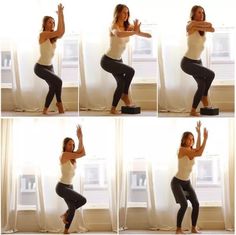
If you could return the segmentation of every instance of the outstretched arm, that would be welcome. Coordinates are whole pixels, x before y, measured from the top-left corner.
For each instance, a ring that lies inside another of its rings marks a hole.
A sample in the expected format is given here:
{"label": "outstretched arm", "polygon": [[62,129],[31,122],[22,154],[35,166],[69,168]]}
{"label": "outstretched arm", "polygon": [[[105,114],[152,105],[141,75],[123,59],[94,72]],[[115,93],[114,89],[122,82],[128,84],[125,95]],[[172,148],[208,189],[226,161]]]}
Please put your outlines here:
{"label": "outstretched arm", "polygon": [[188,156],[191,161],[194,157],[198,157],[202,156],[203,152],[205,148],[208,136],[208,132],[206,128],[204,128],[204,138],[203,142],[200,146],[200,147],[195,149],[191,149],[184,147],[180,147],[178,157],[180,158],[184,156]]}
{"label": "outstretched arm", "polygon": [[137,20],[135,20],[134,23],[134,25],[130,25],[127,31],[122,30],[117,26],[119,25],[114,24],[112,27],[111,33],[115,36],[120,37],[127,37],[135,35],[149,38],[151,37],[151,34],[143,32],[142,33],[140,29],[141,23],[140,24],[138,20]]}
{"label": "outstretched arm", "polygon": [[141,31],[141,21],[140,23],[138,19],[137,18],[134,22],[134,26],[133,26],[135,31],[138,32],[135,34],[142,37],[151,38],[152,37],[150,33],[144,32]]}

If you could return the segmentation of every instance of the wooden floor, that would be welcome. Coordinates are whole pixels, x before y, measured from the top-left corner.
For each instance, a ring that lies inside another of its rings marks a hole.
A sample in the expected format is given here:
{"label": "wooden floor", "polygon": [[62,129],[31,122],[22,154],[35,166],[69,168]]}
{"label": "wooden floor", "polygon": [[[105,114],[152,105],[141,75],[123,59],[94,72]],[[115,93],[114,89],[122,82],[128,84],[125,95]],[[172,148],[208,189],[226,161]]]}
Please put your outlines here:
{"label": "wooden floor", "polygon": [[[190,116],[189,117],[189,113],[180,113],[164,112],[159,112],[158,115],[158,117],[187,117],[194,118]],[[201,115],[200,117],[212,118],[223,117],[234,117],[234,112],[220,112],[220,114],[219,115],[211,116]]]}
{"label": "wooden floor", "polygon": [[[175,231],[156,231],[140,230],[126,230],[122,232],[119,233],[124,235],[125,234],[175,234]],[[202,230],[200,231],[202,235],[207,234],[234,234],[234,232],[233,231],[217,230]],[[191,234],[190,231],[186,231],[185,234]]]}
{"label": "wooden floor", "polygon": [[140,114],[122,114],[114,115],[109,113],[111,112],[107,111],[80,111],[79,114],[81,116],[103,116],[120,117],[140,117],[144,116],[157,117],[157,112],[152,110],[153,111],[146,110],[142,110]]}
{"label": "wooden floor", "polygon": [[[118,233],[123,235],[128,234],[163,234],[175,234],[175,232],[173,231],[158,231],[140,230],[126,230]],[[202,235],[207,234],[234,234],[234,232],[233,231],[217,230],[201,230],[201,233]],[[117,234],[114,232],[106,231],[102,231],[98,232],[88,231],[90,232],[86,232],[83,234],[88,234],[92,235],[101,234],[99,235],[106,234]],[[22,232],[17,232],[17,234],[43,234],[41,233],[23,232]],[[51,234],[53,235],[56,233],[46,233],[47,235]],[[185,234],[191,234],[190,232],[186,231]],[[72,233],[70,234],[74,234],[76,233]]]}
{"label": "wooden floor", "polygon": [[60,114],[57,112],[49,112],[49,114],[47,115],[45,115],[40,112],[1,112],[1,116],[4,117],[71,117],[75,116],[78,117],[79,113],[75,111],[66,111],[65,113],[61,114]]}

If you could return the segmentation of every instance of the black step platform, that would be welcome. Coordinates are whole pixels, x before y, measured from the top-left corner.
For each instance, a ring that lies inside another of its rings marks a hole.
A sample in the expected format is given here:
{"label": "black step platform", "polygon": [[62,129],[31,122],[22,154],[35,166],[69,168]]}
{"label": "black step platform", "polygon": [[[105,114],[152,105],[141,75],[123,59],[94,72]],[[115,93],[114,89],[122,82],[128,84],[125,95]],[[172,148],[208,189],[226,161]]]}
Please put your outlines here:
{"label": "black step platform", "polygon": [[122,106],[121,109],[121,113],[126,114],[137,114],[141,113],[141,108],[140,107],[132,106]]}
{"label": "black step platform", "polygon": [[200,108],[200,114],[203,115],[219,115],[219,108],[212,107],[208,107],[206,108]]}

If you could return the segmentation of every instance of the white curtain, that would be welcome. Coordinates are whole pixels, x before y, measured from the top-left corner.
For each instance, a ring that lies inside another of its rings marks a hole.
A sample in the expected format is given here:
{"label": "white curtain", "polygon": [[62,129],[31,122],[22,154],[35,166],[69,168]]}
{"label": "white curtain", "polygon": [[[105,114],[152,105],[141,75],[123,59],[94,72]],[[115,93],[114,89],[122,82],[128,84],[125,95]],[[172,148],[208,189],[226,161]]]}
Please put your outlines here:
{"label": "white curtain", "polygon": [[1,200],[2,198],[1,207],[1,229],[2,231],[6,230],[14,232],[17,231],[16,226],[16,202],[15,204],[16,198],[16,186],[15,175],[12,164],[13,160],[12,150],[11,146],[12,136],[12,119],[2,119],[1,122]]}
{"label": "white curtain", "polygon": [[[147,194],[146,205],[145,209],[148,217],[149,227],[150,230],[174,230],[176,225],[176,216],[179,206],[175,201],[173,194],[171,190],[170,183],[177,170],[177,152],[181,137],[183,132],[188,130],[195,134],[196,121],[191,119],[159,120],[158,121],[154,118],[146,118],[137,120],[124,119],[123,132],[123,156],[119,161],[124,163],[120,165],[120,171],[119,175],[120,183],[120,192],[127,192],[120,196],[120,214],[122,225],[127,229],[130,223],[129,208],[133,206],[132,202],[128,201],[131,185],[124,182],[131,169],[127,166],[130,161],[136,161],[135,165],[139,165],[135,159],[138,156],[144,159],[145,164],[147,184],[145,189]],[[233,146],[234,136],[230,133],[230,148],[228,145],[228,139],[224,134],[233,132],[234,128],[233,121],[230,122],[230,126],[228,128],[229,120],[212,120],[202,119],[203,125],[207,127],[209,131],[209,137],[205,153],[206,154],[216,153],[220,155],[220,166],[223,173],[222,178],[222,208],[226,229],[233,229],[234,184],[233,178],[234,172],[234,151]],[[191,222],[191,209],[189,207],[184,218],[183,224],[183,228],[188,228]],[[191,178],[194,186],[195,179]],[[218,136],[217,133],[224,133]],[[215,128],[217,124],[218,128]]]}
{"label": "white curtain", "polygon": [[[58,196],[54,190],[59,178],[59,157],[61,150],[62,141],[65,136],[70,136],[76,141],[75,132],[71,135],[71,129],[74,131],[78,120],[71,119],[67,122],[62,119],[49,120],[31,119],[17,119],[12,120],[2,120],[2,146],[6,146],[2,151],[2,174],[2,196],[4,207],[2,211],[2,224],[5,231],[17,231],[17,214],[19,210],[18,206],[19,202],[19,179],[22,172],[26,170],[36,177],[36,213],[39,230],[43,232],[62,232],[64,226],[59,216],[66,211],[66,205],[63,199]],[[76,218],[71,226],[70,230],[74,232],[86,231],[81,211],[76,211],[75,218]],[[79,183],[80,175],[77,171],[75,183],[75,190],[82,194],[81,188]],[[49,134],[51,141],[42,137]],[[78,161],[78,170],[80,169],[80,161]],[[24,140],[21,138],[24,136]]]}
{"label": "white curtain", "polygon": [[[1,17],[15,20],[8,20],[8,30],[4,25],[3,28],[4,33],[3,38],[4,44],[10,49],[12,58],[12,72],[13,78],[12,85],[12,93],[15,111],[39,111],[43,107],[45,98],[48,88],[44,81],[38,78],[34,73],[34,66],[39,56],[38,36],[40,32],[41,28],[43,14],[40,6],[39,1],[31,1],[33,2],[23,1],[19,2],[12,0],[3,3],[5,4],[1,8],[5,10],[2,12]],[[22,15],[22,5],[31,10],[24,11]],[[27,21],[27,30],[23,29]]]}
{"label": "white curtain", "polygon": [[222,182],[223,180],[222,187],[222,208],[225,226],[226,231],[227,230],[231,230],[231,232],[234,228],[234,197],[235,199],[234,192],[235,188],[234,179],[234,173],[235,175],[234,168],[235,164],[234,157],[235,156],[234,152],[235,148],[234,135],[235,128],[233,119],[231,119],[228,126],[229,130],[229,134],[228,138],[229,140],[228,145],[229,149],[228,153],[229,157],[225,159],[225,160],[222,165],[223,165],[222,170],[221,168],[222,176]]}
{"label": "white curtain", "polygon": [[[183,56],[187,48],[186,25],[189,18],[190,11],[193,5],[200,5],[205,9],[206,15],[206,20],[212,23],[213,27],[229,25],[230,26],[235,25],[235,21],[233,18],[233,0],[221,1],[216,3],[211,1],[185,1],[183,0],[176,2],[168,0],[157,6],[157,21],[160,26],[160,35],[158,44],[159,64],[159,72],[160,70],[158,86],[158,107],[159,111],[182,112],[188,112],[191,108],[193,97],[198,86],[192,76],[186,74],[181,70],[180,63]],[[207,42],[202,57],[203,65],[209,68],[209,55],[208,50],[211,43],[210,42],[211,33],[207,33]],[[224,17],[217,17],[224,8]],[[178,18],[172,17],[178,15]]]}

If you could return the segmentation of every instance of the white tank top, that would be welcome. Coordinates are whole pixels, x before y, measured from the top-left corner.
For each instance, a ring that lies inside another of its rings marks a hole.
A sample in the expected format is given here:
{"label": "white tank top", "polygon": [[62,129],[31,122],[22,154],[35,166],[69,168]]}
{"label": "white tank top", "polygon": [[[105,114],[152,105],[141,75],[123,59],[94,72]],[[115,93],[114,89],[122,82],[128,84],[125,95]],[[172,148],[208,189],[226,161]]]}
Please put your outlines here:
{"label": "white tank top", "polygon": [[194,158],[191,160],[186,156],[182,156],[184,157],[178,158],[178,171],[176,175],[174,176],[177,178],[181,180],[184,180],[185,181],[190,179],[190,175],[192,171],[192,168],[194,164],[195,163]]}
{"label": "white tank top", "polygon": [[193,60],[199,60],[202,52],[204,49],[204,44],[206,39],[205,35],[203,36],[200,35],[198,31],[195,31],[195,32],[189,35],[188,36],[187,40],[188,48],[187,52],[185,53],[185,57],[186,57]]}
{"label": "white tank top", "polygon": [[48,66],[52,64],[52,59],[54,55],[54,52],[56,47],[56,43],[51,43],[49,39],[47,39],[47,40],[40,44],[40,57],[38,61],[39,64]]}
{"label": "white tank top", "polygon": [[76,164],[75,162],[73,165],[69,159],[68,161],[62,164],[61,165],[61,173],[62,175],[60,179],[60,182],[64,184],[72,184],[72,179],[75,174]]}
{"label": "white tank top", "polygon": [[110,37],[110,47],[106,54],[109,57],[116,60],[120,60],[122,55],[122,54],[126,48],[126,45],[129,41],[129,37],[119,37],[112,35]]}

